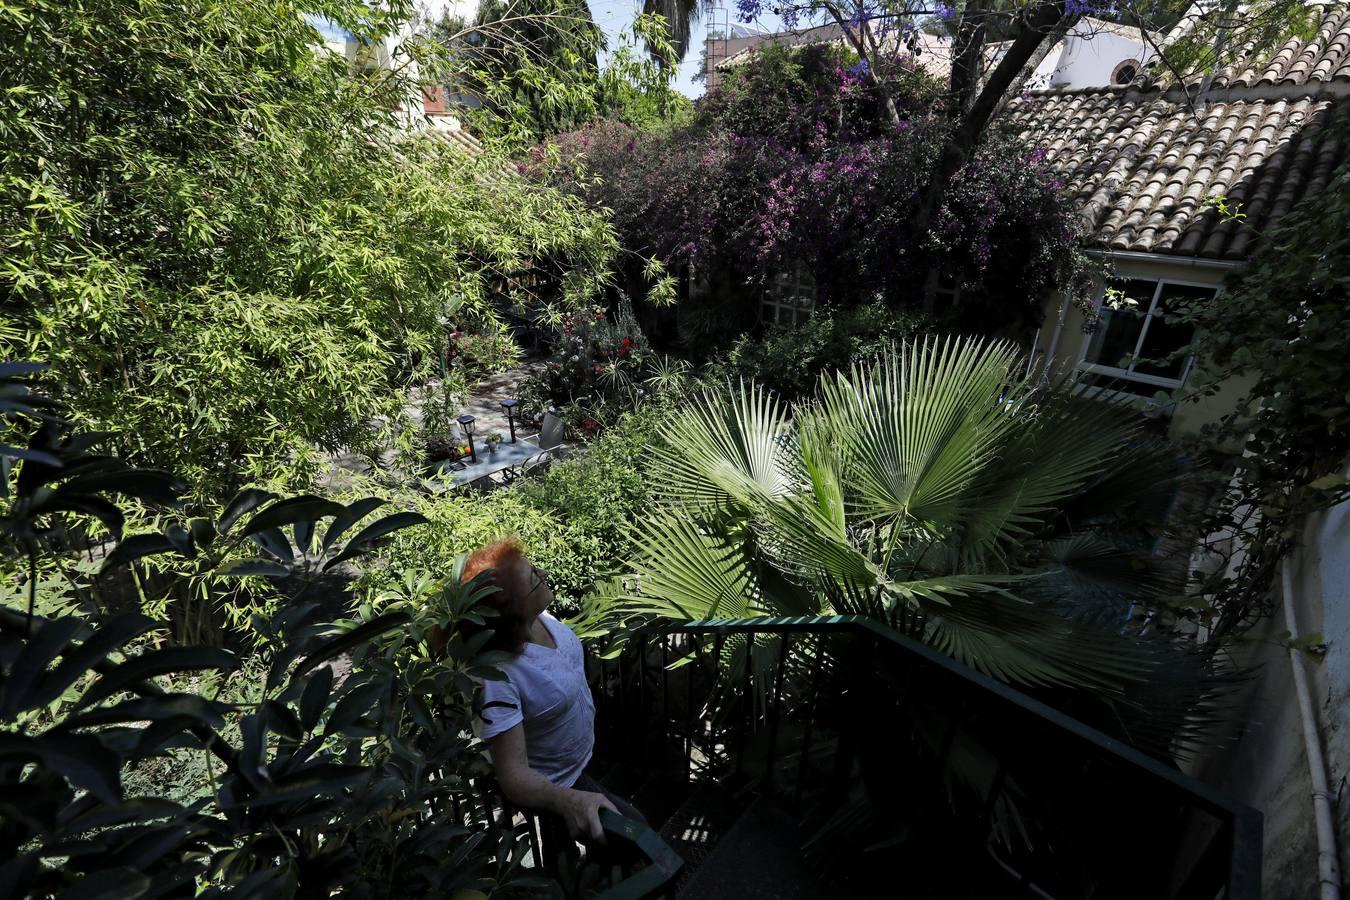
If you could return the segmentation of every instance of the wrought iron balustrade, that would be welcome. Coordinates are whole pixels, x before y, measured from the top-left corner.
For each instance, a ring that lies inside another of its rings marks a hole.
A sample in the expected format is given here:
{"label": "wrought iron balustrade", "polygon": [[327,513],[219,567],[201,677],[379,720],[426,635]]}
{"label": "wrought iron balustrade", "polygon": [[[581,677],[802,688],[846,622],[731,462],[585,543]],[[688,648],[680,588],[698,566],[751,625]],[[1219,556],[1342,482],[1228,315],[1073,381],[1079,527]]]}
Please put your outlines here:
{"label": "wrought iron balustrade", "polygon": [[591,641],[589,665],[597,704],[597,759],[627,781],[648,819],[659,823],[698,785],[713,785],[731,798],[766,797],[803,825],[808,857],[833,873],[844,897],[885,896],[903,882],[905,897],[1173,898],[1177,900],[1257,900],[1260,882],[1261,816],[1191,777],[1021,692],[865,617],[814,617],[667,624],[640,629],[619,644]]}

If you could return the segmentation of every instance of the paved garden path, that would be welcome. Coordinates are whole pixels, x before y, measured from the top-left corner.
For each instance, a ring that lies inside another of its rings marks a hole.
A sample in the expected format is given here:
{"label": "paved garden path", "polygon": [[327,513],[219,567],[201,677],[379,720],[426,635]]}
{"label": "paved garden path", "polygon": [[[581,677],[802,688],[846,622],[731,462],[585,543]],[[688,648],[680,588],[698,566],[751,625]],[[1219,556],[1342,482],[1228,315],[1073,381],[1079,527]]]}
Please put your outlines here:
{"label": "paved garden path", "polygon": [[[528,364],[490,377],[472,388],[464,405],[464,412],[475,417],[475,437],[479,441],[493,431],[500,432],[504,440],[509,440],[509,431],[507,418],[500,404],[502,399],[519,399],[519,391],[531,373],[531,368]],[[537,433],[538,428],[534,422],[523,422],[517,414],[517,436]]]}
{"label": "paved garden path", "polygon": [[[473,386],[461,405],[460,414],[466,413],[475,417],[475,441],[481,449],[483,437],[494,431],[500,432],[505,440],[509,440],[508,420],[499,402],[504,399],[518,399],[520,390],[531,375],[542,363],[528,361],[520,366],[489,377]],[[414,474],[400,469],[393,451],[386,451],[381,458],[378,473],[363,457],[345,451],[329,455],[329,470],[320,480],[330,491],[350,486],[352,473],[390,477],[401,480],[414,478]],[[409,401],[407,409],[410,420],[419,427],[421,422],[421,402],[415,395]],[[533,421],[525,422],[517,415],[517,436],[521,437],[536,434],[539,428]],[[462,438],[462,432],[455,426],[455,437]]]}

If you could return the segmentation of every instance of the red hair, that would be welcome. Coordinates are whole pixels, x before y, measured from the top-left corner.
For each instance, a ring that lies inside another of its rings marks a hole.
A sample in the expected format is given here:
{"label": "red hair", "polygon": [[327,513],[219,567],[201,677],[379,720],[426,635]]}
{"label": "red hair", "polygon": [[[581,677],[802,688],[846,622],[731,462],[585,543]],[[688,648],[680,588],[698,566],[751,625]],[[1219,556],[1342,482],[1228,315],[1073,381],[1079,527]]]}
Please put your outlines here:
{"label": "red hair", "polygon": [[494,633],[486,644],[484,649],[499,650],[518,654],[528,640],[530,627],[534,617],[527,612],[525,604],[529,590],[518,564],[528,567],[529,563],[517,538],[506,535],[471,552],[465,563],[461,577],[462,584],[485,574],[485,582],[498,589],[485,598],[483,602],[498,612],[497,616],[489,618],[484,627],[462,622],[461,629],[468,634],[490,628]]}

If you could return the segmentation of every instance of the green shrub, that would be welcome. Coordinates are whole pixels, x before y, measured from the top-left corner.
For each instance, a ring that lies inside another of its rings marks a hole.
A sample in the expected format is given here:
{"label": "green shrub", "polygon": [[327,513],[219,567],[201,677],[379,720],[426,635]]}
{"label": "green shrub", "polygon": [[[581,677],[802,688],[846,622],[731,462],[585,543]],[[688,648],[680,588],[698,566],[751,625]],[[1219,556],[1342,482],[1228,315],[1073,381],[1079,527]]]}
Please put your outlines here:
{"label": "green shrub", "polygon": [[[420,523],[416,514],[396,513],[365,523],[380,505],[367,499],[346,506],[309,496],[284,499],[250,488],[220,512],[177,521],[179,485],[161,471],[136,469],[92,450],[98,438],[71,431],[29,381],[32,364],[0,364],[0,560],[23,559],[29,578],[27,602],[0,605],[0,857],[5,860],[7,897],[327,897],[443,897],[477,889],[501,896],[549,889],[549,884],[520,864],[529,847],[509,820],[477,807],[474,786],[491,774],[472,729],[478,717],[476,677],[491,677],[506,655],[481,652],[482,642],[455,633],[458,621],[484,621],[476,606],[487,594],[481,580],[462,585],[453,565],[408,603],[361,609],[351,622],[323,623],[317,603],[291,604],[272,619],[255,618],[262,649],[246,661],[218,646],[161,646],[163,626],[144,614],[35,616],[38,557],[78,555],[92,518],[119,541],[100,563],[106,577],[153,556],[173,556],[191,563],[197,574],[224,566],[221,576],[265,576],[312,581],[370,550],[379,538]],[[166,510],[163,529],[122,537],[125,519],[113,492]],[[241,546],[254,558],[228,563]]]}
{"label": "green shrub", "polygon": [[[518,302],[527,295],[499,276],[547,260],[569,307],[588,301],[607,278],[617,242],[602,213],[522,179],[501,177],[501,159],[472,160],[443,142],[410,139],[397,107],[418,90],[405,60],[371,78],[325,50],[306,15],[323,15],[375,46],[400,27],[407,3],[376,9],[358,0],[258,3],[247,0],[36,0],[0,9],[0,58],[6,60],[6,89],[0,96],[0,238],[0,346],[14,356],[40,355],[51,364],[58,390],[82,426],[116,433],[114,449],[130,461],[173,469],[203,497],[224,497],[244,483],[285,475],[294,490],[323,467],[322,452],[343,449],[369,455],[416,436],[404,419],[405,387],[439,371],[438,357],[453,351],[449,375],[506,361],[498,301],[503,288]],[[468,352],[462,337],[445,347],[452,328],[474,334]]]}
{"label": "green shrub", "polygon": [[361,494],[378,493],[398,508],[415,510],[429,521],[413,533],[394,536],[383,552],[385,566],[365,572],[356,588],[369,596],[402,589],[405,573],[423,571],[437,576],[449,571],[456,557],[507,533],[518,536],[531,560],[549,573],[561,616],[578,612],[581,599],[600,578],[610,574],[615,562],[626,557],[626,529],[651,503],[642,465],[644,447],[670,409],[668,401],[654,400],[641,405],[569,458],[556,462],[546,474],[485,494],[461,492],[425,494],[360,485]]}
{"label": "green shrub", "polygon": [[599,563],[590,569],[590,581],[581,587],[588,589],[596,574],[627,552],[627,526],[636,520],[650,504],[651,498],[645,475],[644,459],[646,446],[670,411],[670,402],[657,400],[645,403],[622,416],[617,423],[589,443],[583,453],[554,465],[544,477],[521,483],[518,489],[522,497],[536,509],[547,511],[589,546],[594,545],[600,554]]}
{"label": "green shrub", "polygon": [[842,312],[823,310],[797,328],[771,328],[761,338],[742,337],[724,357],[710,366],[708,374],[718,379],[743,379],[764,385],[788,399],[804,396],[813,390],[822,372],[847,368],[851,363],[875,356],[894,343],[911,337],[925,328],[927,321],[920,313],[893,309],[880,302],[875,302]]}

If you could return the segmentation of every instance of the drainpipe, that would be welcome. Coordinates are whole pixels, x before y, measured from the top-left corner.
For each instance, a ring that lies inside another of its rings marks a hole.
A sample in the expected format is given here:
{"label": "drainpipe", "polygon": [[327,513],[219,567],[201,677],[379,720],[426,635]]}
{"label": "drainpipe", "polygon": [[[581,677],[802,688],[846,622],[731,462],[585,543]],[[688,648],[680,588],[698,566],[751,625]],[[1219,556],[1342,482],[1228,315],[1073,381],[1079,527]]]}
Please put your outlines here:
{"label": "drainpipe", "polygon": [[1289,653],[1300,714],[1312,788],[1318,847],[1318,863],[1321,900],[1339,900],[1341,883],[1327,768],[1301,651],[1291,644],[1299,636],[1294,604],[1290,560],[1287,556],[1281,567],[1284,612],[1291,642]]}
{"label": "drainpipe", "polygon": [[1048,377],[1050,368],[1054,361],[1059,341],[1067,319],[1069,300],[1069,295],[1067,291],[1062,293],[1057,320],[1045,358],[1044,375]]}

